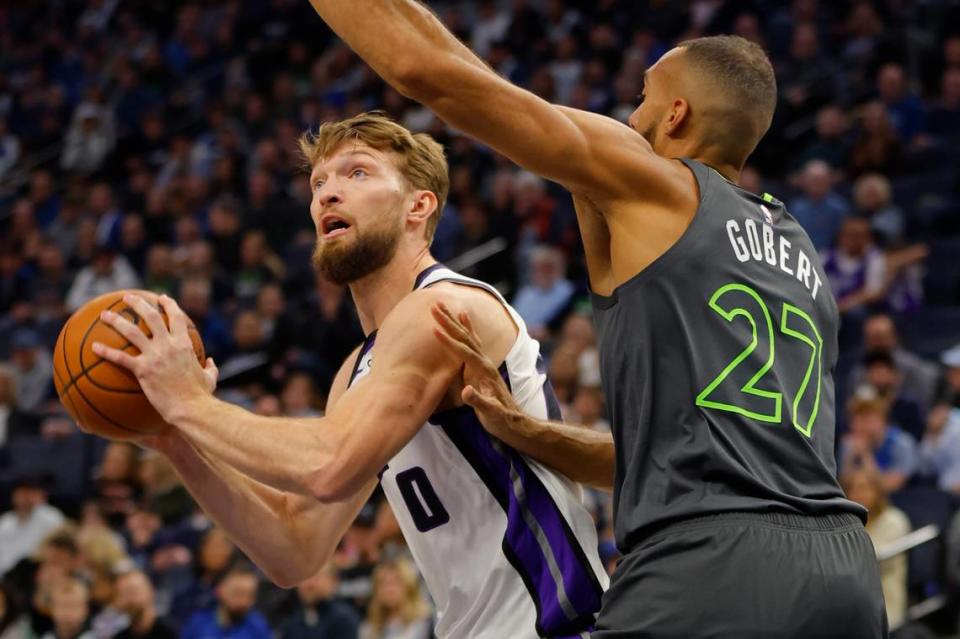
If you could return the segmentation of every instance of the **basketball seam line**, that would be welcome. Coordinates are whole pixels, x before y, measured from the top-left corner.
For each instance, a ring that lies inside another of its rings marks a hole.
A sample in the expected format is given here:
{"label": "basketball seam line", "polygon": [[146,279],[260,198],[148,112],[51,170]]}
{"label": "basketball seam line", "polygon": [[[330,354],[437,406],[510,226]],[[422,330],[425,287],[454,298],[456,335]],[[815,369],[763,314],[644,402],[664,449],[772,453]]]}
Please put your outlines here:
{"label": "basketball seam line", "polygon": [[[142,432],[124,425],[116,421],[99,410],[86,396],[77,384],[72,384],[76,389],[79,396],[94,412],[109,423],[124,431],[137,434],[143,434]],[[66,356],[66,346],[68,334],[66,332],[69,326],[70,322],[68,321],[64,328],[64,338],[63,343],[64,359],[68,369],[68,374],[72,375]],[[75,402],[73,407],[76,408]],[[112,308],[112,305],[107,308]]]}
{"label": "basketball seam line", "polygon": [[[80,355],[79,359],[80,365],[80,370],[77,376],[73,376],[72,372],[66,352],[66,346],[67,342],[66,335],[66,331],[71,321],[69,319],[63,329],[65,331],[61,349],[63,354],[64,363],[69,381],[62,391],[65,393],[82,377],[86,375],[88,371],[108,360],[102,359],[92,365],[88,368],[84,367],[82,352],[83,347],[90,332],[95,325],[99,322],[99,318],[91,323],[83,337],[80,344]],[[110,310],[119,303],[122,302],[122,297],[109,305],[106,310]],[[122,348],[125,349],[132,343],[128,341]]]}

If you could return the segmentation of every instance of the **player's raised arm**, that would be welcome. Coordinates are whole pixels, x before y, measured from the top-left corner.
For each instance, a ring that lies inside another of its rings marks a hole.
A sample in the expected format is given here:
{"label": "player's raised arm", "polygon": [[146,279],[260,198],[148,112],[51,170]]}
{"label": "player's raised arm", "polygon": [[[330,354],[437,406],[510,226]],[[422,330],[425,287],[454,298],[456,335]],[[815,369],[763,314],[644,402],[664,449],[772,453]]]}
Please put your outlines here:
{"label": "player's raised arm", "polygon": [[653,199],[672,184],[670,162],[655,155],[647,141],[634,130],[608,117],[572,118],[570,113],[501,78],[449,32],[430,10],[415,0],[311,0],[311,4],[330,27],[391,85],[405,95],[429,107],[445,122],[499,151],[523,167],[561,184],[572,191],[614,198],[641,195]]}
{"label": "player's raised arm", "polygon": [[460,312],[457,317],[442,303],[434,306],[431,311],[437,324],[434,335],[464,366],[464,402],[473,407],[486,430],[518,451],[554,469],[575,481],[606,490],[612,490],[614,475],[614,444],[611,434],[599,433],[577,425],[538,419],[522,411],[517,405],[494,365],[484,353],[478,335],[473,329],[468,313]]}

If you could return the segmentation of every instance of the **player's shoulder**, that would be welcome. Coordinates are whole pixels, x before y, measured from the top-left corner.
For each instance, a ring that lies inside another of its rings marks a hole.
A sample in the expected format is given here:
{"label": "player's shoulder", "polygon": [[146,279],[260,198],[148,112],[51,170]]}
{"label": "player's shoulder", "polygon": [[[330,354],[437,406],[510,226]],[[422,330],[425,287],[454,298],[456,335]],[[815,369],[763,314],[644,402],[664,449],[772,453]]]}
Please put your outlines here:
{"label": "player's shoulder", "polygon": [[349,385],[357,359],[364,344],[358,344],[344,360],[335,376],[328,393],[327,410],[329,411],[343,393],[345,392]]}

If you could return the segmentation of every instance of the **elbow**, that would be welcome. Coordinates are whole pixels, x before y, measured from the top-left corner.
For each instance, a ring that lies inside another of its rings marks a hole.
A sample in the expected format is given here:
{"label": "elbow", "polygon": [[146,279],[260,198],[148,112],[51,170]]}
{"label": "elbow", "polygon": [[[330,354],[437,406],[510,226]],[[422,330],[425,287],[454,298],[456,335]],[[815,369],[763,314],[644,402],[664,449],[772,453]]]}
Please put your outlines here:
{"label": "elbow", "polygon": [[448,66],[442,64],[436,55],[426,56],[418,53],[404,56],[404,60],[396,61],[394,74],[389,83],[402,95],[429,107],[437,100],[443,97],[454,73]]}
{"label": "elbow", "polygon": [[315,499],[322,503],[328,503],[341,502],[353,495],[357,489],[351,477],[352,473],[341,464],[333,463],[326,463],[313,471],[308,480],[309,491]]}
{"label": "elbow", "polygon": [[288,557],[296,557],[296,561],[279,562],[271,564],[265,564],[260,566],[263,573],[273,584],[280,588],[287,589],[294,588],[320,571],[332,557],[338,544],[319,539],[311,539],[312,551],[311,556],[295,555],[289,552]]}

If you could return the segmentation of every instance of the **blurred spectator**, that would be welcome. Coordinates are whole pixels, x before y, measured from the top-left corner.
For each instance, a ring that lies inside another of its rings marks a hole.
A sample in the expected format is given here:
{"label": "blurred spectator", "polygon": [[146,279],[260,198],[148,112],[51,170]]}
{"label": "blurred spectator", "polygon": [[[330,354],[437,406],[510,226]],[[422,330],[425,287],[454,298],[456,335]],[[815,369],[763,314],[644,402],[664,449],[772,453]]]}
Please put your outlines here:
{"label": "blurred spectator", "polygon": [[[864,353],[876,353],[881,352],[890,354],[897,368],[902,375],[901,390],[903,395],[916,400],[920,405],[921,412],[925,415],[935,401],[939,385],[940,373],[936,365],[923,359],[902,345],[892,317],[887,314],[877,314],[868,317],[863,326],[862,348]],[[858,363],[851,372],[847,382],[848,388],[855,389],[865,382],[865,370],[862,364]]]}
{"label": "blurred spectator", "polygon": [[228,323],[212,303],[212,285],[209,279],[202,277],[188,277],[181,282],[178,301],[184,311],[195,324],[203,340],[207,355],[214,358],[219,365],[221,357],[226,355],[231,347],[232,339]]}
{"label": "blurred spectator", "polygon": [[361,639],[429,639],[431,635],[430,610],[421,590],[417,573],[412,563],[405,559],[398,559],[381,563],[374,572],[373,596],[369,605],[366,619],[361,627],[360,634]]}
{"label": "blurred spectator", "polygon": [[63,514],[56,508],[47,503],[46,481],[36,476],[22,475],[14,481],[11,494],[12,510],[0,516],[0,574],[7,572],[22,559],[32,554],[49,534],[64,522]]}
{"label": "blurred spectator", "polygon": [[843,220],[850,212],[849,203],[833,190],[830,166],[823,160],[812,160],[804,166],[800,179],[800,183],[803,194],[791,200],[788,209],[806,231],[815,247],[820,250],[830,247],[837,235]]}
{"label": "blurred spectator", "polygon": [[866,391],[883,400],[890,408],[889,413],[891,422],[918,440],[923,436],[925,416],[920,407],[920,402],[903,390],[903,376],[891,354],[885,351],[875,351],[866,354],[862,362],[864,368],[866,385],[857,392]]}
{"label": "blurred spectator", "polygon": [[889,174],[899,170],[902,157],[902,145],[896,130],[891,122],[889,113],[881,102],[875,101],[864,106],[861,112],[859,135],[851,149],[850,172],[855,175],[870,172]]}
{"label": "blurred spectator", "polygon": [[52,242],[45,242],[41,247],[38,259],[37,272],[31,283],[28,299],[45,312],[55,316],[62,316],[65,311],[64,301],[72,281],[72,275],[67,271],[65,258],[61,249],[58,245]]}
{"label": "blurred spectator", "polygon": [[33,429],[32,420],[20,410],[17,404],[17,378],[15,370],[10,365],[0,364],[0,469],[2,469],[5,463],[2,452],[8,441],[15,436],[26,434]]}
{"label": "blurred spectator", "polygon": [[873,243],[868,220],[860,217],[848,217],[842,221],[835,247],[822,252],[823,267],[838,304],[841,314],[853,313],[862,314],[871,306],[884,300],[888,287],[886,261],[884,255]]}
{"label": "blurred spectator", "polygon": [[921,468],[924,474],[935,478],[938,486],[943,490],[960,495],[960,409],[954,408],[947,404],[938,404],[931,409],[920,446]]}
{"label": "blurred spectator", "polygon": [[177,279],[174,266],[172,252],[169,246],[164,244],[153,244],[146,253],[144,275],[144,288],[158,294],[174,295],[177,285]]}
{"label": "blurred spectator", "polygon": [[908,434],[888,422],[888,408],[885,402],[878,398],[853,398],[849,404],[849,432],[843,439],[840,449],[840,474],[864,468],[869,469],[876,468],[881,475],[884,488],[890,493],[899,490],[913,474],[918,464],[917,444]]}
{"label": "blurred spectator", "polygon": [[196,577],[184,588],[175,594],[170,609],[168,619],[175,624],[182,624],[195,613],[213,608],[216,604],[215,589],[217,585],[234,564],[237,554],[237,548],[220,528],[211,528],[201,539],[194,562]]}
{"label": "blurred spectator", "polygon": [[941,361],[945,368],[944,382],[945,381],[943,393],[945,401],[954,407],[960,408],[960,343],[944,352],[941,356]]}
{"label": "blurred spectator", "polygon": [[299,609],[282,623],[279,629],[279,639],[357,639],[360,621],[352,608],[334,599],[338,585],[337,569],[332,563],[328,563],[314,576],[300,583],[297,587]]}
{"label": "blurred spectator", "polygon": [[[875,469],[866,468],[853,471],[842,476],[843,487],[848,497],[868,509],[868,520],[866,529],[875,547],[878,551],[889,544],[898,540],[911,531],[911,525],[906,515],[900,510],[889,503],[889,492],[885,487],[883,479]],[[901,553],[880,563],[881,583],[885,601],[888,621],[891,627],[899,627],[905,620],[907,604],[907,554]]]}
{"label": "blurred spectator", "polygon": [[263,390],[269,381],[269,358],[268,345],[263,335],[258,314],[253,309],[239,312],[233,322],[233,352],[219,364],[219,384],[224,387],[247,389],[251,392]]}
{"label": "blurred spectator", "polygon": [[829,63],[821,50],[820,39],[816,26],[810,23],[801,23],[794,26],[789,57],[777,67],[779,91],[786,117],[792,121],[811,114],[834,98],[837,92],[834,67]]}
{"label": "blurred spectator", "polygon": [[139,489],[137,473],[139,458],[138,447],[128,442],[111,441],[106,448],[100,465],[94,472],[94,484],[98,505],[112,529],[119,530],[123,525],[127,516],[135,510]]}
{"label": "blurred spectator", "polygon": [[555,249],[543,245],[534,249],[531,255],[529,284],[522,287],[511,304],[524,320],[531,335],[536,339],[543,339],[548,335],[549,326],[567,311],[574,292],[573,284],[565,278],[565,262],[562,254]]}
{"label": "blurred spectator", "polygon": [[279,260],[270,250],[264,234],[259,231],[248,231],[243,236],[240,248],[240,269],[235,274],[235,295],[241,303],[253,303],[261,288],[267,283],[282,279],[284,269],[282,264]]}
{"label": "blurred spectator", "polygon": [[280,399],[284,416],[295,417],[317,417],[322,416],[315,386],[312,379],[308,374],[300,372],[291,374],[287,378]]}
{"label": "blurred spectator", "polygon": [[112,120],[107,111],[92,103],[82,103],[75,111],[69,128],[66,133],[65,142],[60,164],[65,170],[88,174],[98,171],[113,148],[115,141]]}
{"label": "blurred spectator", "polygon": [[926,132],[936,140],[942,140],[947,144],[956,143],[960,137],[960,67],[945,69],[942,78],[940,99],[931,109],[926,119]]}
{"label": "blurred spectator", "polygon": [[113,249],[106,246],[100,246],[96,250],[92,263],[79,271],[67,295],[67,308],[71,311],[75,311],[87,302],[103,294],[121,289],[140,288],[140,279],[127,260],[121,255],[117,255]]}
{"label": "blurred spectator", "polygon": [[857,214],[869,220],[871,230],[879,244],[884,247],[893,247],[899,245],[903,238],[905,222],[903,212],[892,201],[892,194],[889,180],[881,175],[872,173],[860,176],[853,185],[853,199]]}
{"label": "blurred spectator", "polygon": [[604,405],[602,391],[599,386],[580,386],[576,391],[571,409],[569,421],[576,423],[595,431],[609,433],[610,425],[604,418]]}
{"label": "blurred spectator", "polygon": [[570,407],[573,402],[575,393],[578,383],[579,373],[577,348],[572,344],[562,343],[551,353],[548,370],[548,376],[561,409],[561,414],[565,416],[569,415]]}
{"label": "blurred spectator", "polygon": [[116,639],[173,639],[177,636],[173,631],[158,615],[154,601],[154,589],[150,580],[144,572],[137,570],[132,570],[119,575],[116,579],[116,593],[113,605],[128,616],[129,622],[128,627],[116,635]]}
{"label": "blurred spectator", "polygon": [[12,353],[11,357],[17,390],[17,407],[26,412],[37,412],[50,394],[53,373],[52,358],[47,349],[42,346],[38,335],[33,329],[23,328],[14,334],[11,341]]}
{"label": "blurred spectator", "polygon": [[95,639],[93,633],[88,630],[90,593],[86,585],[78,579],[71,577],[65,577],[54,585],[50,594],[50,612],[53,622],[53,629],[41,637],[41,639]]}
{"label": "blurred spectator", "polygon": [[194,613],[189,619],[180,634],[181,639],[271,639],[271,634],[266,621],[262,615],[254,609],[258,578],[256,574],[247,568],[235,567],[227,573],[216,587],[216,596],[217,604],[215,608]]}
{"label": "blurred spectator", "polygon": [[0,639],[23,639],[30,636],[30,632],[26,617],[21,611],[15,598],[10,591],[9,587],[4,584],[0,584]]}
{"label": "blurred spectator", "polygon": [[138,471],[138,479],[143,491],[142,503],[150,512],[158,514],[165,526],[171,526],[188,518],[196,506],[191,496],[179,479],[173,466],[167,458],[153,451],[148,451],[142,457]]}
{"label": "blurred spectator", "polygon": [[877,74],[877,92],[881,101],[886,108],[890,116],[891,123],[897,132],[899,139],[908,145],[912,143],[916,135],[922,130],[924,123],[924,113],[923,106],[919,98],[908,90],[906,77],[904,69],[900,64],[890,63],[882,66]]}
{"label": "blurred spectator", "polygon": [[0,180],[4,179],[9,171],[15,166],[20,156],[20,143],[17,137],[10,131],[5,117],[0,113]]}

